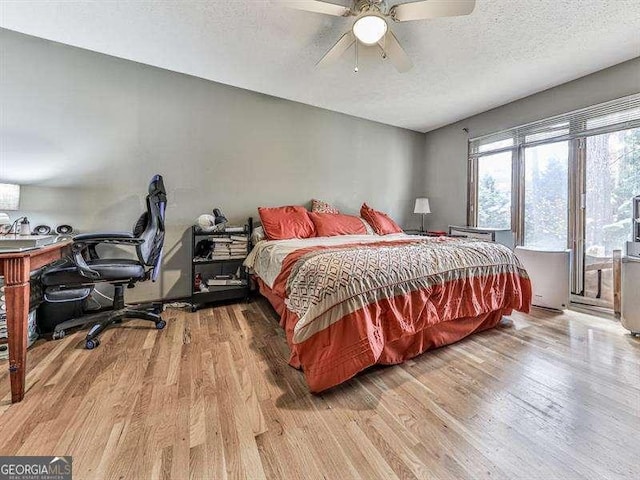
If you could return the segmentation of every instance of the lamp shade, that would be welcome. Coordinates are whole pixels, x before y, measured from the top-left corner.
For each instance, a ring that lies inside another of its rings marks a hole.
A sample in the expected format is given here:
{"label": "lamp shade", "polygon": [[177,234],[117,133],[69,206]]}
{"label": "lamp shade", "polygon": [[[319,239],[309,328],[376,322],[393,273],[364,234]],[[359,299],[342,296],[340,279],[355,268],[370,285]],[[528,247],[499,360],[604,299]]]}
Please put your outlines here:
{"label": "lamp shade", "polygon": [[431,213],[430,207],[429,200],[428,198],[417,198],[415,202],[414,211],[414,213],[421,214],[426,214]]}
{"label": "lamp shade", "polygon": [[16,184],[12,184],[0,183],[0,211],[9,210],[18,210],[19,206],[20,192],[20,186]]}

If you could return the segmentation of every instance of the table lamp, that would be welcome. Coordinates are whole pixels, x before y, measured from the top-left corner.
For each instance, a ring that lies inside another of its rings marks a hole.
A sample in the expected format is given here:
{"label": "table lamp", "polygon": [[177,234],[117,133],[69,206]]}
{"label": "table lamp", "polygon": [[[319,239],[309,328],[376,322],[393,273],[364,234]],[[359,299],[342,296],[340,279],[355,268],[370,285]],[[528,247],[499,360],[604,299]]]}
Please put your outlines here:
{"label": "table lamp", "polygon": [[421,233],[424,233],[424,220],[425,214],[431,213],[429,202],[429,199],[421,197],[422,198],[416,198],[415,202],[414,211],[415,214],[422,214]]}

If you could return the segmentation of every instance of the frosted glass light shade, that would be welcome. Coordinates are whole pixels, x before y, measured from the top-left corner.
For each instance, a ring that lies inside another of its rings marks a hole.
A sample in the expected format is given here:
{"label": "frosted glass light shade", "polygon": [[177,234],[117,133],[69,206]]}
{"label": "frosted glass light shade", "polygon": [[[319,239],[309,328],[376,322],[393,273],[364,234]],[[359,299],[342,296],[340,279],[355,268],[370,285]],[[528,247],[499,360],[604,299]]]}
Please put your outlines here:
{"label": "frosted glass light shade", "polygon": [[387,32],[388,26],[386,20],[380,16],[373,14],[365,15],[356,20],[353,26],[353,33],[359,41],[366,45],[374,45],[383,38]]}
{"label": "frosted glass light shade", "polygon": [[427,214],[431,213],[429,202],[429,198],[417,198],[415,202],[414,211],[414,213],[419,214]]}
{"label": "frosted glass light shade", "polygon": [[20,192],[20,185],[12,184],[0,183],[0,211],[9,210],[18,210],[19,206]]}

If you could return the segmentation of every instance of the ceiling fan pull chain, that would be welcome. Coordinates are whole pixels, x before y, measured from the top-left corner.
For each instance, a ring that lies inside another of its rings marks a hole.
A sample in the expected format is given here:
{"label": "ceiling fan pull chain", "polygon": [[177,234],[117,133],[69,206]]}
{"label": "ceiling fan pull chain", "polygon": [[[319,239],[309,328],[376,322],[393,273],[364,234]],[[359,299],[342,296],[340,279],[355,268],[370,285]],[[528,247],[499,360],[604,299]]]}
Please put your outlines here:
{"label": "ceiling fan pull chain", "polygon": [[356,39],[355,44],[355,63],[354,72],[357,73],[358,73],[359,70],[358,65],[358,43],[359,43]]}

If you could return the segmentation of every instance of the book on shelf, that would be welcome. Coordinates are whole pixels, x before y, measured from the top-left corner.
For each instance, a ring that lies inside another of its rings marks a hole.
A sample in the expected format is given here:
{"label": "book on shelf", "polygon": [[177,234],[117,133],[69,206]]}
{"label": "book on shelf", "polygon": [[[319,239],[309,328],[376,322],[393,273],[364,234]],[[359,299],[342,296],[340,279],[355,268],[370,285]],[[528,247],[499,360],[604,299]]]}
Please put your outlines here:
{"label": "book on shelf", "polygon": [[214,254],[209,257],[205,258],[201,257],[197,258],[194,258],[194,263],[203,262],[214,260],[241,260],[246,258],[246,252],[245,252],[241,254],[232,254],[228,253],[220,254]]}
{"label": "book on shelf", "polygon": [[224,231],[227,233],[241,233],[245,231],[245,227],[243,226],[227,226]]}
{"label": "book on shelf", "polygon": [[238,286],[247,285],[247,280],[241,279],[210,279],[206,282],[208,286]]}
{"label": "book on shelf", "polygon": [[232,235],[228,238],[234,242],[248,243],[248,236],[244,236]]}

